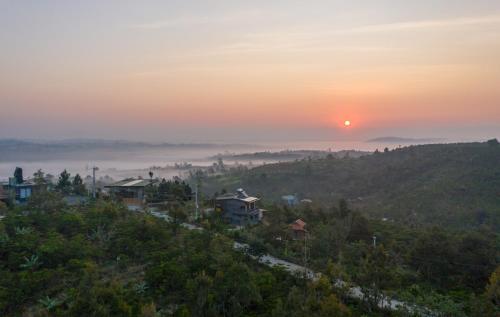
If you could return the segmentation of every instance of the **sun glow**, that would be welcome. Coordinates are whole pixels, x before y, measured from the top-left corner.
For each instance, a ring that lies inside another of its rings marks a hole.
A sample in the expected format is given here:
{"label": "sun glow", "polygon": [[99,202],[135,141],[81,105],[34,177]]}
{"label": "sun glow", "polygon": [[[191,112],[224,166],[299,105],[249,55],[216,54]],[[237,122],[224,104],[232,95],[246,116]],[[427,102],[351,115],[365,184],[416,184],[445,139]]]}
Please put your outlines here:
{"label": "sun glow", "polygon": [[345,120],[344,122],[344,126],[347,127],[351,126],[351,122],[349,120]]}

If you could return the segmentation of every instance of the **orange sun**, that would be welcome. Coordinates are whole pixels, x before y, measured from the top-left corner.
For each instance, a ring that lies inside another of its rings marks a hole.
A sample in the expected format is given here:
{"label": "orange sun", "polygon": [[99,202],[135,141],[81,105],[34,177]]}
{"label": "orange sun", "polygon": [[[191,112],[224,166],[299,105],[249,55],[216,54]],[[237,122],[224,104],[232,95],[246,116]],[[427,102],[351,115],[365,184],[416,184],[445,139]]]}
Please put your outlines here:
{"label": "orange sun", "polygon": [[348,127],[352,124],[351,123],[349,120],[345,120],[344,122],[344,126],[347,127]]}

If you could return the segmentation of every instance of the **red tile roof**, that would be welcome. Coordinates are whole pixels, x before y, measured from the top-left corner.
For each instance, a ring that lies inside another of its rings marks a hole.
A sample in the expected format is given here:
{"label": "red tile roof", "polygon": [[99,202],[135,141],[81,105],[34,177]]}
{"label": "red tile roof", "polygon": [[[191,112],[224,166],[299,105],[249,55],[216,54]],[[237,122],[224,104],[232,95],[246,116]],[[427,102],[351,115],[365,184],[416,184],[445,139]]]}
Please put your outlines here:
{"label": "red tile roof", "polygon": [[301,219],[298,219],[292,223],[291,226],[292,230],[302,231],[306,231],[305,228],[306,223]]}

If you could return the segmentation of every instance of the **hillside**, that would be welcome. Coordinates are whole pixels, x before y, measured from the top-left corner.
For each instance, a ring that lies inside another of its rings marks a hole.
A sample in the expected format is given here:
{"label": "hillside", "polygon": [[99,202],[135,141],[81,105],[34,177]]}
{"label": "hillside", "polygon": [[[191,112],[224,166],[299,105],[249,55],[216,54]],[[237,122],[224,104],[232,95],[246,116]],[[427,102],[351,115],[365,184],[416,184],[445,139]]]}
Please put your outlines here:
{"label": "hillside", "polygon": [[500,223],[500,146],[493,142],[483,143],[436,144],[404,147],[392,151],[355,158],[327,158],[266,165],[246,171],[235,172],[222,176],[204,179],[204,191],[211,194],[222,189],[233,190],[238,187],[243,187],[250,193],[258,195],[268,202],[277,202],[282,195],[296,193],[301,198],[310,198],[317,204],[330,206],[342,197],[346,199],[355,207],[372,217],[393,219],[410,225],[423,224],[447,225],[456,228],[474,227],[485,224],[498,228]]}
{"label": "hillside", "polygon": [[353,157],[358,157],[370,154],[370,152],[353,150],[344,150],[332,152],[331,151],[311,150],[286,150],[282,151],[276,152],[267,151],[250,153],[232,154],[231,153],[225,154],[220,154],[210,157],[215,160],[219,159],[236,161],[241,160],[260,160],[273,162],[280,161],[284,161],[299,160],[307,158],[319,159],[328,156],[333,156],[337,158],[342,158],[346,156]]}

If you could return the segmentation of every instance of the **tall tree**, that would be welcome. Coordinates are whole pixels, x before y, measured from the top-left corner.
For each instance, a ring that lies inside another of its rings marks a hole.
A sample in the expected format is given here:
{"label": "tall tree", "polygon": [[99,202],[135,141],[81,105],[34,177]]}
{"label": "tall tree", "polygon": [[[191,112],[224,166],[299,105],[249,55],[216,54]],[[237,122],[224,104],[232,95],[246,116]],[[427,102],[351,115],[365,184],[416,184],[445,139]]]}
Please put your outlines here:
{"label": "tall tree", "polygon": [[45,175],[45,173],[40,169],[38,169],[33,175],[35,184],[38,185],[42,185],[46,184]]}
{"label": "tall tree", "polygon": [[72,187],[73,193],[79,195],[83,195],[86,193],[86,189],[82,179],[80,175],[78,174],[76,174],[74,178],[72,183]]}
{"label": "tall tree", "polygon": [[57,190],[61,192],[62,193],[67,194],[71,192],[71,186],[70,177],[71,175],[65,169],[59,176],[58,182],[56,186]]}
{"label": "tall tree", "polygon": [[436,227],[422,233],[415,243],[410,253],[410,264],[428,281],[435,283],[440,286],[447,287],[452,283],[452,277],[456,276],[457,272],[457,268],[453,263],[458,256],[456,248],[457,244],[453,237],[440,228]]}
{"label": "tall tree", "polygon": [[374,248],[368,247],[366,255],[361,261],[358,276],[357,278],[364,294],[363,299],[368,306],[369,311],[376,309],[381,302],[383,298],[382,290],[390,287],[397,283],[397,279],[394,271],[394,267],[391,264],[391,259],[385,248],[381,245]]}

